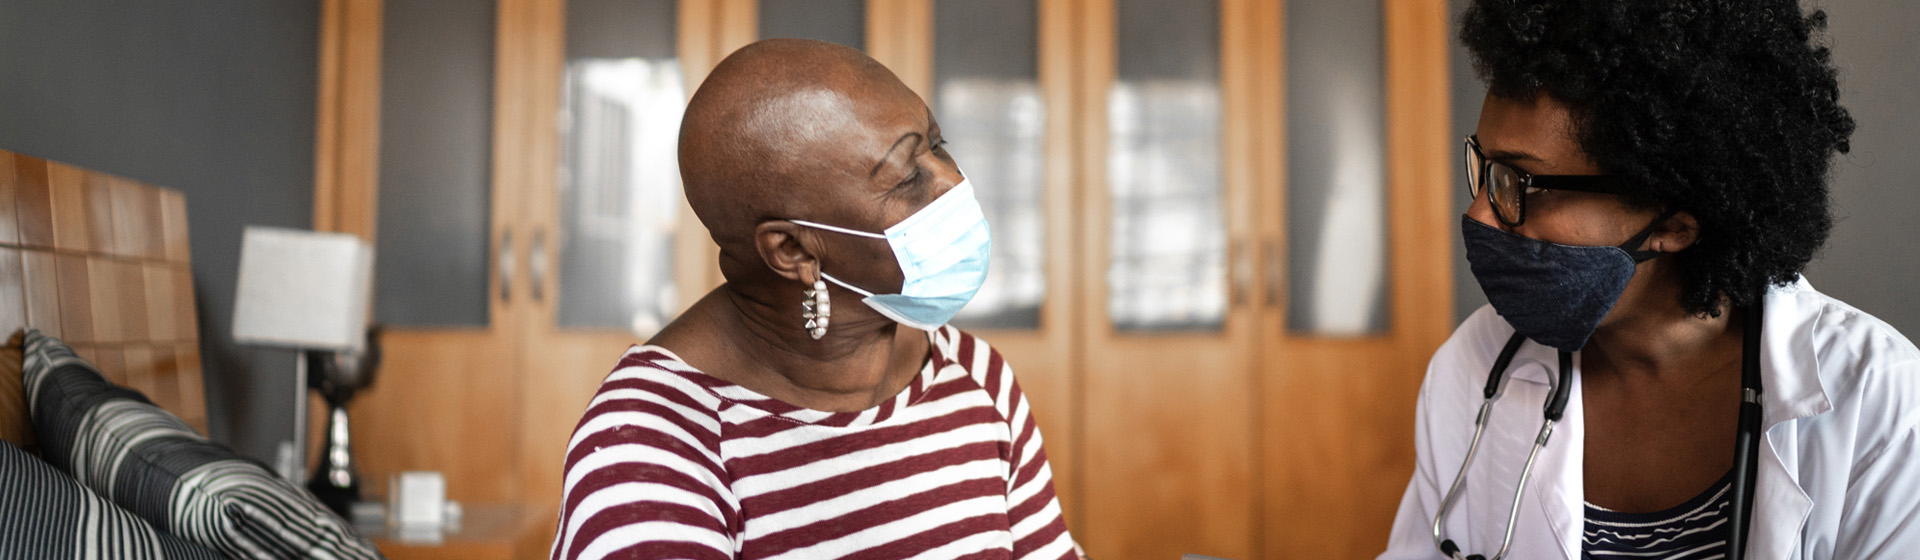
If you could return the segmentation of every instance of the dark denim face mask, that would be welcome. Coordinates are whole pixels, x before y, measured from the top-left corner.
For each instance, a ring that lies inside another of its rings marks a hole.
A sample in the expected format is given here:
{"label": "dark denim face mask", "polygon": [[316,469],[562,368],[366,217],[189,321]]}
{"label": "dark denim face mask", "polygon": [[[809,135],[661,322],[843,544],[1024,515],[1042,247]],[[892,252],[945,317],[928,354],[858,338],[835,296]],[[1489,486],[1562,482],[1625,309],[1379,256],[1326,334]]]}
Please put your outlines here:
{"label": "dark denim face mask", "polygon": [[1634,250],[1652,234],[1654,227],[1673,215],[1670,210],[1621,246],[1568,246],[1537,240],[1495,228],[1463,216],[1462,233],[1471,270],[1493,307],[1516,331],[1538,343],[1570,353],[1581,349],[1617,300],[1635,272],[1637,263],[1659,256],[1660,252]]}

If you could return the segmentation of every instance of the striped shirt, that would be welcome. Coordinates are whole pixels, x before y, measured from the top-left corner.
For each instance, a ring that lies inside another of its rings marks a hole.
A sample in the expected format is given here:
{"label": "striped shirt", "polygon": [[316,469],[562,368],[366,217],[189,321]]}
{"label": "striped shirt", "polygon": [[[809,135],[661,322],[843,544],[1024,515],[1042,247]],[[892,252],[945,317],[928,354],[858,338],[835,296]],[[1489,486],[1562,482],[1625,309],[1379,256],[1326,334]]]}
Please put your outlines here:
{"label": "striped shirt", "polygon": [[931,357],[911,384],[892,399],[860,412],[821,412],[787,404],[699,372],[662,347],[638,346],[629,349],[592,399],[569,444],[565,465],[563,505],[552,560],[612,558],[1075,558],[1038,430],[1023,394],[1000,355],[978,339],[949,326],[931,334]]}
{"label": "striped shirt", "polygon": [[1729,537],[1728,526],[1731,509],[1732,470],[1707,490],[1687,502],[1664,511],[1649,513],[1621,513],[1587,503],[1583,549],[1585,558],[1595,559],[1624,558],[1662,560],[1712,560],[1726,558]]}

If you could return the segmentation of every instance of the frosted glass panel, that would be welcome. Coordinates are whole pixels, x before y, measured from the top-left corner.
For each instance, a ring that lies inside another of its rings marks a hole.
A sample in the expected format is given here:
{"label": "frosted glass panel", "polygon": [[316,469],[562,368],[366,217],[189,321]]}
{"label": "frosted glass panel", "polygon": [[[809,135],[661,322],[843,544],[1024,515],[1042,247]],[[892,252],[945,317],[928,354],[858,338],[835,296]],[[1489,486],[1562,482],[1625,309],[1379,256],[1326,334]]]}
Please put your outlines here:
{"label": "frosted glass panel", "polygon": [[563,110],[558,121],[562,142],[558,187],[560,217],[557,322],[563,328],[625,329],[649,337],[668,321],[679,302],[679,288],[674,281],[674,239],[682,197],[676,155],[677,135],[687,93],[675,51],[676,2],[669,0],[631,1],[573,1],[568,4],[568,48]]}
{"label": "frosted glass panel", "polygon": [[1291,0],[1286,3],[1287,164],[1288,284],[1288,329],[1305,333],[1336,336],[1380,333],[1389,329],[1384,100],[1384,20],[1380,1]]}
{"label": "frosted glass panel", "polygon": [[423,0],[389,0],[384,4],[379,173],[375,276],[375,318],[379,323],[410,326],[486,326],[489,321],[491,162],[495,12],[493,3]]}
{"label": "frosted glass panel", "polygon": [[985,284],[954,322],[964,328],[1038,329],[1040,309],[1046,295],[1043,143],[1046,115],[1038,80],[1038,8],[1036,0],[938,0],[934,5],[935,46],[933,107],[949,149],[970,179],[993,232],[992,261]]}
{"label": "frosted glass panel", "polygon": [[1121,0],[1117,2],[1118,52],[1117,78],[1108,91],[1108,183],[1111,213],[1108,313],[1115,328],[1123,330],[1216,330],[1222,326],[1227,308],[1226,266],[1227,236],[1224,219],[1220,161],[1219,22],[1216,2],[1163,2],[1155,0]]}
{"label": "frosted glass panel", "polygon": [[826,41],[864,50],[866,0],[760,0],[758,4],[758,29],[761,38],[802,38]]}

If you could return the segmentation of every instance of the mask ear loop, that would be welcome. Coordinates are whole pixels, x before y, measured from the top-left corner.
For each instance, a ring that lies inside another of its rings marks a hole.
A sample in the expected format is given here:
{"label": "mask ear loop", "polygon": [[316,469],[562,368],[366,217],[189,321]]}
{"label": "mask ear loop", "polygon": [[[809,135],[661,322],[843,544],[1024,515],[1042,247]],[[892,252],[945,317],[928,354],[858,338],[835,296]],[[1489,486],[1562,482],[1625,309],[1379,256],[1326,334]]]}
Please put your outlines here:
{"label": "mask ear loop", "polygon": [[789,219],[788,222],[814,228],[846,234],[881,239],[887,239],[886,235],[845,228],[796,219]]}
{"label": "mask ear loop", "polygon": [[1678,213],[1679,209],[1669,209],[1661,214],[1641,231],[1618,247],[1627,252],[1636,264],[1655,258],[1666,253],[1662,251],[1638,250],[1639,246],[1651,237],[1657,227]]}
{"label": "mask ear loop", "polygon": [[[887,240],[887,235],[856,230],[796,219],[790,219],[786,221],[800,225],[845,234]],[[873,297],[874,293],[857,287],[833,277],[822,270],[820,272],[821,277],[833,283],[858,294],[864,297]]]}
{"label": "mask ear loop", "polygon": [[848,290],[856,293],[864,297],[872,297],[876,294],[857,287],[836,278],[822,271],[820,273],[821,277]]}

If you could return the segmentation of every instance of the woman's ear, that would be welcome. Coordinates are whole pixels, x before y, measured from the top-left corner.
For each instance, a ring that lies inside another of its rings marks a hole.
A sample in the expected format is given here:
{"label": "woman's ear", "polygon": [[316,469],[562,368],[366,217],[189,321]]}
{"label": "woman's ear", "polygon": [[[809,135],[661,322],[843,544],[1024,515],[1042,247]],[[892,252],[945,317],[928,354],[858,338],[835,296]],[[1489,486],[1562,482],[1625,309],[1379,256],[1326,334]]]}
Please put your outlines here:
{"label": "woman's ear", "polygon": [[1666,253],[1675,253],[1689,248],[1698,241],[1700,232],[1698,220],[1688,211],[1679,211],[1656,226],[1648,241],[1650,250]]}
{"label": "woman's ear", "polygon": [[754,236],[755,247],[765,263],[774,273],[782,277],[809,285],[819,279],[819,259],[815,249],[821,245],[811,230],[788,221],[768,221],[757,225]]}

